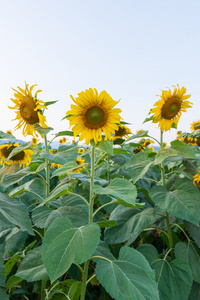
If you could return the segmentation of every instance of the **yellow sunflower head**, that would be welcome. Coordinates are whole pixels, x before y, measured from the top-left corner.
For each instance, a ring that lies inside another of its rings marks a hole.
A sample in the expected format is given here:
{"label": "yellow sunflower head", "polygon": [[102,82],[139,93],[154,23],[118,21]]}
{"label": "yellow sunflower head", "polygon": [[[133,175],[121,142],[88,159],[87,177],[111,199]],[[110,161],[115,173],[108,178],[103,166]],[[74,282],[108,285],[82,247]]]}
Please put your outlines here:
{"label": "yellow sunflower head", "polygon": [[63,139],[60,139],[59,142],[59,144],[63,144]]}
{"label": "yellow sunflower head", "polygon": [[162,129],[160,130],[166,131],[170,130],[173,124],[176,128],[178,123],[178,122],[182,113],[182,112],[186,112],[186,109],[191,107],[191,102],[186,100],[192,95],[185,95],[186,91],[187,90],[183,87],[180,89],[178,84],[176,88],[175,86],[173,92],[169,89],[168,91],[162,90],[162,92],[161,99],[154,104],[155,107],[149,112],[154,113],[153,118],[153,122],[155,123],[159,123],[158,126]]}
{"label": "yellow sunflower head", "polygon": [[67,140],[66,137],[63,137],[62,142],[65,143],[66,143]]}
{"label": "yellow sunflower head", "polygon": [[63,166],[61,164],[51,163],[50,168],[52,169],[57,168],[61,168]]}
{"label": "yellow sunflower head", "polygon": [[153,152],[155,151],[153,147],[150,146],[149,149],[150,150]]}
{"label": "yellow sunflower head", "polygon": [[89,89],[78,94],[78,97],[74,99],[71,95],[71,97],[75,104],[71,105],[71,110],[67,111],[68,118],[70,122],[70,126],[73,126],[74,136],[80,135],[78,140],[85,140],[85,144],[89,144],[90,140],[94,139],[95,144],[102,140],[102,131],[105,135],[105,140],[111,140],[111,133],[115,134],[115,130],[118,130],[118,125],[121,118],[119,114],[122,110],[118,108],[113,108],[118,102],[112,99],[110,95],[105,91],[98,93],[96,89],[89,88]]}
{"label": "yellow sunflower head", "polygon": [[31,155],[33,155],[34,151],[27,149],[24,150],[18,153],[13,156],[8,160],[7,159],[13,149],[17,148],[19,145],[19,143],[14,143],[12,144],[6,144],[0,145],[0,164],[4,166],[5,164],[10,165],[17,164],[21,167],[24,167],[29,165],[31,161]]}
{"label": "yellow sunflower head", "polygon": [[23,127],[22,134],[25,136],[30,135],[34,136],[38,136],[34,128],[32,127],[36,124],[40,124],[43,128],[47,128],[49,127],[45,124],[46,120],[46,117],[42,115],[41,110],[42,109],[46,109],[45,103],[41,100],[37,100],[37,94],[42,91],[41,90],[37,90],[33,96],[32,93],[33,88],[37,85],[34,85],[29,88],[28,87],[29,85],[25,83],[25,89],[23,90],[22,88],[18,87],[19,90],[12,89],[15,91],[14,95],[14,99],[11,98],[15,105],[14,107],[8,107],[16,110],[16,118],[13,120],[19,120],[18,124],[15,128],[15,130],[20,128]]}
{"label": "yellow sunflower head", "polygon": [[7,130],[6,133],[12,135],[12,132],[9,130]]}
{"label": "yellow sunflower head", "polygon": [[130,129],[127,127],[123,125],[119,125],[118,130],[115,130],[115,135],[111,138],[114,140],[118,138],[128,138],[128,135],[132,133]]}
{"label": "yellow sunflower head", "polygon": [[83,154],[85,151],[85,149],[79,149],[76,151],[80,154]]}
{"label": "yellow sunflower head", "polygon": [[195,131],[199,129],[200,131],[200,120],[196,120],[198,121],[194,121],[191,125],[191,128],[190,126],[191,131]]}
{"label": "yellow sunflower head", "polygon": [[193,177],[193,184],[196,186],[200,187],[200,171],[195,175]]}
{"label": "yellow sunflower head", "polygon": [[32,146],[36,146],[38,141],[37,138],[33,137],[32,140]]}
{"label": "yellow sunflower head", "polygon": [[[85,160],[83,159],[80,158],[82,157],[77,157],[76,162],[78,166],[82,166],[80,165],[84,166],[85,164]],[[69,172],[71,173],[80,173],[80,172],[82,169],[82,167],[78,167],[80,168],[76,168],[73,170]]]}
{"label": "yellow sunflower head", "polygon": [[136,154],[140,152],[144,152],[144,151],[143,147],[137,146],[139,147],[136,147],[133,151],[134,154]]}

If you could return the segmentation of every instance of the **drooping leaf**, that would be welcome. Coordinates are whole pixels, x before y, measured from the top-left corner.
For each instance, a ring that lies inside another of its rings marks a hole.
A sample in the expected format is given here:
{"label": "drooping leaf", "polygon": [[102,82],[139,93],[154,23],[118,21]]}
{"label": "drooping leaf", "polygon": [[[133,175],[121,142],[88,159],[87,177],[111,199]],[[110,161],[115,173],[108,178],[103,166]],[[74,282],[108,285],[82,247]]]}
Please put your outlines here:
{"label": "drooping leaf", "polygon": [[16,274],[15,275],[27,281],[28,282],[30,282],[42,280],[48,277],[48,275],[42,261],[41,252],[41,246],[38,247],[33,249],[29,251],[25,258],[22,261]]}
{"label": "drooping leaf", "polygon": [[95,223],[89,223],[88,225],[79,227],[73,227],[71,221],[67,218],[62,218],[54,221],[49,227],[44,237],[42,249],[42,257],[44,265],[50,277],[52,282],[54,281],[62,275],[68,270],[72,263],[76,263],[80,264],[84,262],[89,259],[98,245],[100,238],[100,230],[99,226]]}
{"label": "drooping leaf", "polygon": [[121,178],[116,178],[110,182],[108,186],[104,188],[98,185],[94,185],[93,187],[93,191],[98,194],[103,195],[111,195],[117,199],[123,200],[124,201],[128,203],[133,205],[135,204],[135,200],[137,196],[137,190],[135,186],[129,181],[125,179]]}
{"label": "drooping leaf", "polygon": [[192,276],[191,271],[188,265],[185,261],[177,259],[173,260],[170,264],[167,260],[161,259],[156,259],[150,266],[155,270],[156,278],[160,296],[160,300],[167,300],[171,299],[182,300],[187,300],[189,295],[192,284]]}
{"label": "drooping leaf", "polygon": [[2,131],[0,131],[0,139],[15,139],[15,137],[13,135],[6,133]]}
{"label": "drooping leaf", "polygon": [[31,142],[25,142],[27,143],[23,143],[19,146],[14,148],[7,158],[9,160],[11,158],[15,155],[16,155],[20,152],[30,147],[31,146]]}
{"label": "drooping leaf", "polygon": [[54,129],[52,127],[44,128],[38,124],[34,124],[33,127],[35,130],[42,134],[46,135],[52,130]]}
{"label": "drooping leaf", "polygon": [[196,225],[200,224],[199,223],[200,217],[199,213],[200,209],[200,193],[197,187],[195,187],[191,181],[185,178],[184,179],[180,179],[176,181],[175,185],[176,189],[172,191],[167,191],[166,187],[160,186],[154,186],[150,189],[149,194],[151,198],[155,203],[157,205],[162,209],[177,217],[190,222]]}
{"label": "drooping leaf", "polygon": [[148,131],[144,131],[144,130],[140,132],[131,136],[127,139],[126,138],[126,142],[128,142],[133,139],[144,137],[147,137],[148,135]]}
{"label": "drooping leaf", "polygon": [[15,226],[19,226],[22,231],[28,231],[29,234],[34,235],[34,233],[32,229],[31,223],[26,206],[22,203],[13,198],[11,198],[7,195],[2,193],[0,193],[0,227],[3,229],[10,228]]}
{"label": "drooping leaf", "polygon": [[182,259],[189,264],[189,265],[191,269],[194,281],[195,281],[198,283],[200,283],[200,249],[196,246],[194,242],[191,241],[186,244],[182,242],[177,243],[175,247],[175,253],[176,257]]}
{"label": "drooping leaf", "polygon": [[64,136],[74,136],[74,132],[72,131],[61,131],[57,133],[55,137]]}
{"label": "drooping leaf", "polygon": [[127,241],[127,245],[133,242],[143,230],[153,223],[155,217],[155,213],[153,208],[147,208],[143,210],[138,209],[134,208],[129,208],[121,206],[117,206],[111,214],[110,216],[110,220],[114,220],[116,221],[116,225],[115,227],[107,228],[105,231],[105,240],[107,243],[114,244],[121,243]]}
{"label": "drooping leaf", "polygon": [[136,182],[145,175],[149,168],[153,163],[148,157],[146,153],[144,152],[140,152],[135,155],[128,161],[126,165],[129,172],[134,183]]}
{"label": "drooping leaf", "polygon": [[143,255],[133,248],[123,247],[120,251],[119,258],[111,260],[98,260],[95,270],[96,275],[98,280],[106,290],[114,299],[119,300],[126,300],[130,299],[145,300],[159,299],[158,292],[153,271],[146,260]]}
{"label": "drooping leaf", "polygon": [[3,188],[5,189],[11,185],[12,185],[20,181],[24,178],[29,175],[34,174],[34,172],[31,172],[29,167],[27,167],[23,169],[18,171],[17,173],[13,174],[4,175],[3,180]]}

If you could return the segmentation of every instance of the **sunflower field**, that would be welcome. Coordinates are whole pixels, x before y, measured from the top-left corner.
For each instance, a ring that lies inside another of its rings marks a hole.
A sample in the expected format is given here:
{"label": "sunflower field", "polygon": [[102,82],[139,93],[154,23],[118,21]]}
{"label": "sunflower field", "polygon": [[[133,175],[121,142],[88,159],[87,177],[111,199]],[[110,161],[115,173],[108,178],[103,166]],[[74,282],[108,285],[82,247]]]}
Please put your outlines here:
{"label": "sunflower field", "polygon": [[[156,123],[160,132],[160,141],[149,135],[148,131],[140,130],[132,134],[126,122],[122,121],[119,101],[115,101],[106,91],[99,92],[91,88],[78,94],[76,98],[71,96],[73,103],[63,119],[68,120],[71,130],[63,130],[53,136],[45,115],[46,109],[52,105],[57,106],[56,101],[46,102],[38,99],[38,94],[42,90],[33,91],[35,87],[25,83],[25,89],[20,88],[14,89],[13,107],[9,107],[16,115],[17,124],[14,130],[21,130],[24,136],[30,136],[30,142],[18,142],[13,133],[0,131],[0,299],[59,300],[110,300],[196,300],[200,299],[200,121],[193,121],[190,132],[177,131],[177,138],[168,145],[164,141],[164,132],[177,129],[178,123],[184,112],[192,106],[184,87],[174,86],[172,90],[163,91],[144,122]],[[59,146],[54,148],[55,140],[59,141]]]}

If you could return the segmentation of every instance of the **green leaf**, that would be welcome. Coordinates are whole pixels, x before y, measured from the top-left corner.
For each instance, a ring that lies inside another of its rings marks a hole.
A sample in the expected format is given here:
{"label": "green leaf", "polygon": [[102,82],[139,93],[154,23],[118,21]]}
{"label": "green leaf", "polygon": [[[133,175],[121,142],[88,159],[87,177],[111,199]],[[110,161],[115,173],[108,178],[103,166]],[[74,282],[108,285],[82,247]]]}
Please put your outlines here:
{"label": "green leaf", "polygon": [[78,281],[76,282],[74,282],[71,286],[69,290],[68,295],[69,298],[74,300],[78,300],[80,299],[81,291],[82,282]]}
{"label": "green leaf", "polygon": [[141,210],[134,208],[129,208],[121,206],[117,206],[111,214],[109,220],[115,220],[116,222],[116,226],[111,228],[107,228],[105,231],[105,241],[110,244],[114,244],[121,243],[127,241],[127,245],[133,242],[143,230],[152,224],[155,218],[155,213],[153,208],[147,208],[141,211]]}
{"label": "green leaf", "polygon": [[55,103],[59,101],[57,100],[53,101],[50,101],[44,102],[46,107]]}
{"label": "green leaf", "polygon": [[6,276],[4,264],[4,260],[0,252],[0,286],[4,286],[6,280]]}
{"label": "green leaf", "polygon": [[31,146],[31,142],[28,142],[24,143],[19,146],[14,148],[7,158],[7,160],[8,160],[14,156],[15,155],[16,155],[26,149],[30,147]]}
{"label": "green leaf", "polygon": [[15,197],[16,196],[22,193],[27,192],[33,193],[37,198],[37,195],[41,202],[41,197],[44,199],[46,195],[46,185],[44,181],[42,179],[38,178],[35,178],[31,180],[22,185],[17,187],[13,189],[9,192],[9,196]]}
{"label": "green leaf", "polygon": [[147,154],[143,152],[140,152],[132,157],[128,162],[126,165],[129,172],[134,183],[138,181],[139,179],[143,177],[148,170],[150,166],[151,166],[153,162],[149,160]]}
{"label": "green leaf", "polygon": [[157,259],[150,265],[155,271],[156,275],[156,279],[159,291],[160,296],[160,300],[167,300],[171,299],[182,300],[187,300],[189,295],[192,284],[192,276],[191,271],[187,263],[182,260],[176,259],[170,263],[166,260],[161,259]]}
{"label": "green leaf", "polygon": [[188,300],[191,300],[200,299],[200,284],[199,284],[195,282],[193,282],[193,284]]}
{"label": "green leaf", "polygon": [[190,146],[184,143],[179,140],[175,140],[170,143],[172,148],[173,149],[177,151],[179,155],[180,155],[185,158],[194,158],[198,159],[197,158],[194,152]]}
{"label": "green leaf", "polygon": [[0,139],[16,139],[13,135],[6,133],[5,133],[2,131],[0,131]]}
{"label": "green leaf", "polygon": [[88,225],[79,227],[73,227],[70,220],[67,218],[62,218],[54,221],[47,230],[43,240],[42,253],[43,262],[51,279],[52,282],[56,280],[68,270],[72,263],[80,264],[84,262],[89,259],[98,245],[100,238],[100,230],[99,226],[95,223],[89,223]]}
{"label": "green leaf", "polygon": [[8,296],[3,288],[0,288],[0,299],[3,300],[9,300],[9,296]]}
{"label": "green leaf", "polygon": [[186,244],[182,242],[177,243],[175,247],[175,253],[176,257],[182,259],[189,264],[189,265],[191,269],[194,281],[195,281],[198,283],[200,283],[200,251],[197,247],[194,242],[191,241]]}
{"label": "green leaf", "polygon": [[200,226],[197,226],[189,222],[185,221],[184,224],[185,222],[185,226],[186,230],[189,234],[194,240],[200,249]]}
{"label": "green leaf", "polygon": [[152,245],[150,244],[145,244],[141,245],[142,246],[137,247],[137,252],[138,250],[141,254],[142,253],[149,263],[151,266],[151,263],[157,260],[159,256],[158,255],[157,249]]}
{"label": "green leaf", "polygon": [[7,276],[8,276],[12,270],[15,264],[20,260],[21,260],[22,256],[20,255],[15,255],[11,257],[6,261],[5,266],[6,277]]}
{"label": "green leaf", "polygon": [[55,136],[55,137],[64,136],[74,136],[74,132],[72,131],[62,131],[58,132]]}
{"label": "green leaf", "polygon": [[28,253],[22,261],[16,274],[15,275],[27,281],[28,282],[30,282],[42,280],[48,277],[48,275],[42,261],[41,252],[41,246],[38,247],[33,249],[28,252]]}
{"label": "green leaf", "polygon": [[59,197],[68,193],[69,185],[70,184],[64,184],[57,186],[51,193],[49,197],[44,200],[43,202],[38,205],[38,207],[40,207],[49,202],[57,198],[59,198]]}
{"label": "green leaf", "polygon": [[34,225],[39,228],[45,228],[47,227],[46,223],[47,219],[48,218],[52,211],[52,209],[46,206],[41,206],[43,207],[36,207],[32,212],[32,220]]}
{"label": "green leaf", "polygon": [[116,225],[116,221],[112,220],[103,220],[96,223],[99,225],[100,228],[114,227]]}
{"label": "green leaf", "polygon": [[99,260],[96,265],[95,272],[98,280],[106,290],[111,296],[113,298],[117,300],[126,300],[130,299],[145,300],[159,300],[159,298],[156,284],[153,271],[150,267],[144,256],[134,249],[126,247],[122,247],[120,251],[119,258],[112,260]]}
{"label": "green leaf", "polygon": [[103,140],[99,142],[96,146],[97,147],[103,151],[109,154],[113,155],[113,142],[108,140],[106,141]]}
{"label": "green leaf", "polygon": [[11,185],[12,185],[20,181],[24,178],[29,175],[34,174],[34,172],[31,172],[29,167],[27,167],[23,169],[14,174],[12,174],[4,175],[3,180],[3,188],[5,189]]}
{"label": "green leaf", "polygon": [[191,181],[187,179],[178,179],[175,184],[176,190],[172,191],[167,191],[166,187],[160,186],[155,186],[150,189],[149,194],[151,198],[157,206],[158,206],[162,209],[177,217],[190,222],[196,225],[200,224],[199,223],[200,217],[199,213],[200,209],[200,193],[197,187],[195,187]]}
{"label": "green leaf", "polygon": [[32,229],[31,223],[26,206],[13,198],[11,198],[7,195],[0,193],[0,227],[4,229],[16,226],[19,226],[22,231],[28,231],[29,234],[34,235],[35,235]]}
{"label": "green leaf", "polygon": [[52,129],[53,131],[53,128],[52,127],[44,128],[38,124],[34,124],[36,125],[33,125],[33,128],[41,134],[47,135]]}
{"label": "green leaf", "polygon": [[94,185],[93,187],[93,191],[98,194],[103,195],[111,195],[117,199],[123,200],[124,201],[129,204],[134,205],[135,205],[135,201],[137,196],[137,190],[135,186],[129,181],[125,179],[119,178],[114,178],[116,179],[112,180],[108,186],[104,188],[98,185]]}
{"label": "green leaf", "polygon": [[131,136],[127,139],[126,138],[126,142],[130,141],[130,140],[143,137],[147,137],[148,135],[148,131],[142,131],[137,134],[135,134]]}
{"label": "green leaf", "polygon": [[68,162],[58,169],[54,171],[51,177],[52,178],[56,176],[59,176],[66,175],[71,171],[77,168],[77,163],[75,162]]}
{"label": "green leaf", "polygon": [[[172,157],[178,156],[179,155],[177,151],[175,149],[169,148],[165,148],[167,149],[159,149],[155,157],[155,159],[153,163],[155,165],[159,164],[167,158]],[[180,158],[181,160],[181,157]]]}
{"label": "green leaf", "polygon": [[5,286],[7,289],[10,289],[19,285],[19,282],[20,284],[23,280],[23,279],[13,275],[14,276],[9,277],[9,278],[6,283]]}
{"label": "green leaf", "polygon": [[[87,182],[90,183],[90,178],[87,174],[75,173],[70,173],[71,177],[71,179],[77,179],[83,182]],[[98,177],[94,176],[94,183],[98,183],[102,185],[107,185],[108,183],[108,181],[104,179],[102,179]]]}

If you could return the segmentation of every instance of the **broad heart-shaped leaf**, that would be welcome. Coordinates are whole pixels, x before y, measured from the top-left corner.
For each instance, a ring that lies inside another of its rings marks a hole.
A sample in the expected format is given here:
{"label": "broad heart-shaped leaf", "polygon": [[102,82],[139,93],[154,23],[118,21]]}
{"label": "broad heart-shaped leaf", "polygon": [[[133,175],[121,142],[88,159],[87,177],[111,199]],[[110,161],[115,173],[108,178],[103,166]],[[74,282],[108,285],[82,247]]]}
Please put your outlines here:
{"label": "broad heart-shaped leaf", "polygon": [[16,274],[15,275],[27,281],[28,282],[30,282],[42,280],[48,277],[48,275],[42,261],[41,252],[41,246],[38,247],[31,250],[30,250],[21,263],[19,268]]}
{"label": "broad heart-shaped leaf", "polygon": [[30,235],[35,235],[32,229],[31,223],[26,206],[24,204],[13,198],[11,198],[7,195],[2,193],[0,193],[0,228],[4,229],[9,228],[16,226],[19,226],[22,231],[27,231]]}
{"label": "broad heart-shaped leaf", "polygon": [[185,158],[196,158],[197,160],[197,157],[190,146],[186,144],[185,145],[182,141],[178,140],[176,140],[169,143],[171,144],[171,148],[177,151],[178,153],[178,155],[180,155]]}
{"label": "broad heart-shaped leaf", "polygon": [[149,263],[151,266],[151,263],[157,260],[159,256],[158,255],[157,249],[152,245],[150,244],[142,244],[141,246],[137,247],[137,252],[138,250],[141,254],[142,253]]}
{"label": "broad heart-shaped leaf", "polygon": [[120,251],[119,258],[112,260],[99,260],[96,265],[95,272],[98,280],[106,290],[114,299],[119,300],[126,300],[130,299],[139,300],[159,300],[159,297],[153,270],[150,267],[144,256],[135,249],[126,247],[122,247]]}
{"label": "broad heart-shaped leaf", "polygon": [[105,241],[110,244],[114,244],[121,243],[127,241],[128,244],[132,243],[143,230],[153,223],[153,222],[155,218],[155,213],[153,208],[147,208],[143,210],[121,206],[119,204],[119,206],[115,208],[113,212],[111,214],[109,220],[114,220],[116,221],[116,225],[115,227],[107,228],[105,231]]}
{"label": "broad heart-shaped leaf", "polygon": [[53,172],[52,177],[57,176],[66,175],[71,171],[77,168],[77,163],[75,162],[69,162],[65,164],[60,168],[58,169]]}
{"label": "broad heart-shaped leaf", "polygon": [[80,264],[84,262],[89,259],[95,250],[98,245],[100,238],[100,230],[99,226],[95,223],[89,223],[88,225],[79,227],[73,227],[71,221],[67,218],[62,218],[54,221],[49,227],[44,237],[42,249],[42,257],[44,265],[49,275],[52,282],[56,280],[68,270],[72,263]]}
{"label": "broad heart-shaped leaf", "polygon": [[176,190],[172,191],[167,191],[166,187],[160,186],[155,186],[150,189],[149,194],[151,198],[155,203],[157,205],[162,209],[177,217],[190,222],[196,225],[200,224],[199,223],[200,217],[199,210],[200,212],[200,193],[197,187],[195,187],[191,181],[185,178],[177,180],[175,184]]}
{"label": "broad heart-shaped leaf", "polygon": [[150,265],[155,271],[160,297],[160,300],[167,300],[171,299],[182,300],[187,300],[192,286],[192,276],[191,271],[188,265],[185,261],[177,259],[173,260],[170,264],[167,260],[161,259],[157,259]]}
{"label": "broad heart-shaped leaf", "polygon": [[175,254],[177,258],[181,258],[182,259],[188,263],[191,269],[194,281],[195,281],[198,283],[200,283],[200,249],[191,241],[186,244],[182,242],[177,243],[175,247]]}
{"label": "broad heart-shaped leaf", "polygon": [[38,124],[34,124],[36,125],[32,125],[34,126],[32,127],[40,133],[46,135],[47,134],[52,130],[54,129],[52,127],[44,128]]}
{"label": "broad heart-shaped leaf", "polygon": [[90,142],[92,146],[95,146],[102,150],[103,151],[109,154],[113,155],[113,142],[108,140],[106,141],[104,140],[100,141],[96,146],[94,140],[92,139]]}
{"label": "broad heart-shaped leaf", "polygon": [[135,155],[128,161],[126,165],[129,172],[134,183],[138,181],[139,179],[143,177],[148,170],[150,166],[151,166],[153,162],[149,160],[147,154],[144,152],[140,152]]}
{"label": "broad heart-shaped leaf", "polygon": [[40,199],[40,201],[45,198],[46,194],[46,185],[44,181],[42,179],[38,178],[35,178],[31,180],[22,185],[19,186],[11,190],[11,192],[9,192],[9,196],[15,197],[16,196],[22,193],[27,192],[33,193],[34,195]]}
{"label": "broad heart-shaped leaf", "polygon": [[133,205],[135,204],[135,200],[137,196],[137,190],[135,186],[129,181],[125,179],[119,178],[114,178],[116,179],[112,180],[108,186],[104,188],[98,185],[94,185],[93,187],[93,191],[98,194],[102,195],[103,194],[107,195],[111,195],[116,198],[124,201],[128,203]]}

